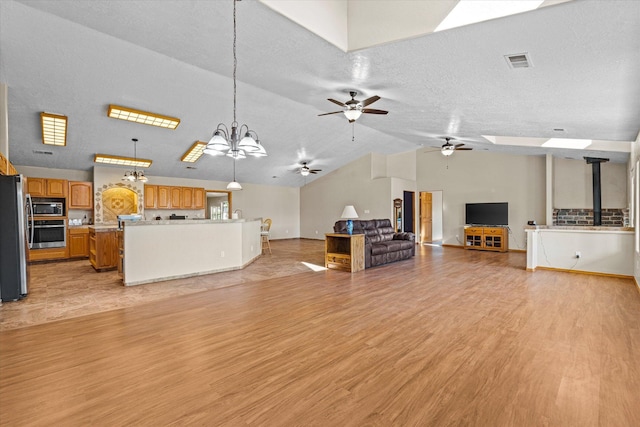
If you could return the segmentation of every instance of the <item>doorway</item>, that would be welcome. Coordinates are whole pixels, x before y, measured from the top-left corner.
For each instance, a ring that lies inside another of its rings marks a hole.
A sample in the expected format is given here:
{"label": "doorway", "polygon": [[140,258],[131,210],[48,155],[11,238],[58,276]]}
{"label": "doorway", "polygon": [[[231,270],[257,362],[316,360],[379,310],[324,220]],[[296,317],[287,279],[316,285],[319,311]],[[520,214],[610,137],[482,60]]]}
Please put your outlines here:
{"label": "doorway", "polygon": [[206,198],[207,202],[206,207],[205,217],[209,219],[227,219],[231,218],[231,212],[233,212],[232,203],[232,195],[231,191],[223,190],[206,190]]}
{"label": "doorway", "polygon": [[429,192],[419,192],[420,202],[420,244],[431,243],[441,241],[443,237],[443,216],[442,212],[443,200],[443,191],[431,191]]}
{"label": "doorway", "polygon": [[415,192],[405,191],[403,193],[403,224],[402,231],[415,233],[415,223],[414,219],[415,205]]}

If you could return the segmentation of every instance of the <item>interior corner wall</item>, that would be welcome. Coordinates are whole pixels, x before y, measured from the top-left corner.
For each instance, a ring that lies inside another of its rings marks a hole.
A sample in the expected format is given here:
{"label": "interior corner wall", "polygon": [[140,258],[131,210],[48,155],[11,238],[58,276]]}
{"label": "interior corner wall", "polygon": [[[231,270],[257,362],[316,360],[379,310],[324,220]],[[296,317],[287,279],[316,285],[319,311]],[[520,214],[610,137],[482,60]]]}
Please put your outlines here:
{"label": "interior corner wall", "polygon": [[393,154],[386,156],[387,172],[387,177],[393,177],[415,182],[416,178],[416,149],[408,152]]}
{"label": "interior corner wall", "polygon": [[8,129],[8,87],[5,83],[0,83],[0,151],[4,156],[10,160],[9,152]]}
{"label": "interior corner wall", "polygon": [[512,233],[509,238],[509,248],[526,250],[524,227],[530,219],[543,224],[545,216],[546,185],[545,156],[527,156],[477,151],[458,151],[448,158],[436,152],[423,152],[417,151],[417,184],[419,191],[428,191],[432,189],[441,189],[443,198],[443,244],[462,245],[465,220],[465,203],[509,202],[509,225]]}
{"label": "interior corner wall", "polygon": [[[553,161],[553,207],[557,209],[566,208],[588,209],[593,207],[592,170],[592,165],[587,164],[585,160],[564,159],[555,157]],[[628,207],[627,194],[627,165],[622,163],[603,162],[601,166],[601,192],[602,208],[624,208]]]}
{"label": "interior corner wall", "polygon": [[345,205],[354,205],[360,219],[366,219],[391,218],[391,207],[393,198],[391,196],[391,178],[381,178],[371,179],[372,165],[372,155],[368,154],[324,176],[318,178],[300,189],[300,237],[314,239],[324,239],[324,234],[333,232],[333,226],[336,221],[341,220],[340,216]]}
{"label": "interior corner wall", "polygon": [[635,178],[635,195],[629,198],[634,202],[634,216],[636,217],[631,219],[635,228],[634,231],[634,269],[634,274],[636,285],[640,290],[640,181],[640,132],[632,146],[628,169],[628,174],[629,188],[632,188],[630,181]]}

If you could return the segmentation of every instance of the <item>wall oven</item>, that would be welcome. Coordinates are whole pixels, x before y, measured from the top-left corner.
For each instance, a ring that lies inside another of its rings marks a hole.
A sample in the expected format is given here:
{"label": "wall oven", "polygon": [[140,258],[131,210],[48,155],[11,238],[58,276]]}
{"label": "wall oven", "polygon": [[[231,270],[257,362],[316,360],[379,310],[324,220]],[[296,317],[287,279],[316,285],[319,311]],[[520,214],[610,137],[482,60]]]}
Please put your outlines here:
{"label": "wall oven", "polygon": [[29,222],[29,234],[32,243],[31,248],[33,249],[66,247],[66,224],[65,220],[34,220]]}
{"label": "wall oven", "polygon": [[32,212],[33,216],[64,216],[64,203],[55,201],[47,201],[32,199]]}

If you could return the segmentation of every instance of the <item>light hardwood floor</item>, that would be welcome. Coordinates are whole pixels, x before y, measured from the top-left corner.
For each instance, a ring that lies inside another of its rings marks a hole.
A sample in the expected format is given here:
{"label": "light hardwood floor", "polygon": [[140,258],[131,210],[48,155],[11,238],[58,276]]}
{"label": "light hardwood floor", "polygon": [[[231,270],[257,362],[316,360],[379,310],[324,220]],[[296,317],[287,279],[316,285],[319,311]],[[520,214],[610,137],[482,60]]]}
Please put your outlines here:
{"label": "light hardwood floor", "polygon": [[[315,272],[296,268],[302,260],[320,265],[323,241],[272,241],[273,255],[263,257],[236,277],[203,276],[192,281],[223,282],[225,286],[138,304],[93,314],[8,329],[0,332],[0,426],[53,425],[359,426],[640,426],[640,297],[631,280],[546,271],[526,272],[524,253],[492,253],[422,246],[416,258],[352,274],[334,271]],[[66,280],[66,287],[85,287],[88,275]],[[272,277],[257,277],[267,275],[269,261],[282,266]],[[5,303],[0,309],[3,317],[10,311]],[[173,284],[178,287],[194,285],[187,281]],[[285,265],[297,266],[285,275]]]}

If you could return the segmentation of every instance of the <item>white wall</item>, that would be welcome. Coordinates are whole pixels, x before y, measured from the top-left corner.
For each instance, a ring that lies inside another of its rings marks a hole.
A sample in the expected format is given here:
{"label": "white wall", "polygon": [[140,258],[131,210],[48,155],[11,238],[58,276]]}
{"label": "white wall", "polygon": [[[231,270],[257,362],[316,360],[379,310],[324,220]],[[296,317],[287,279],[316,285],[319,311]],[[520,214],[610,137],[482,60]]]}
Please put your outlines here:
{"label": "white wall", "polygon": [[[553,177],[553,208],[593,208],[592,171],[592,165],[588,164],[583,160],[565,159],[556,157],[553,161],[554,166]],[[624,208],[628,207],[627,198],[627,177],[628,169],[627,164],[606,162],[600,164],[601,172],[601,194],[602,208]]]}
{"label": "white wall", "polygon": [[[633,176],[636,182],[634,196],[629,198],[629,200],[633,200],[635,218],[631,218],[635,227],[634,240],[634,275],[637,287],[640,289],[640,181],[640,133],[639,133],[634,143],[633,142],[628,168],[628,178],[629,182]],[[629,188],[631,188],[631,184],[629,184]]]}
{"label": "white wall", "polygon": [[427,191],[431,189],[441,189],[443,197],[443,244],[461,245],[465,221],[465,203],[498,202],[509,202],[509,225],[513,234],[509,237],[509,248],[525,250],[525,238],[524,227],[528,220],[535,220],[539,223],[543,223],[545,218],[545,158],[537,156],[524,156],[476,151],[457,152],[448,158],[436,152],[417,151],[417,182],[419,191]]}
{"label": "white wall", "polygon": [[61,169],[56,169],[30,166],[14,165],[17,171],[27,177],[45,178],[66,179],[72,181],[76,181],[93,182],[93,175],[92,171]]}
{"label": "white wall", "polygon": [[340,216],[345,205],[354,205],[360,219],[391,219],[392,215],[391,178],[372,178],[375,163],[372,158],[380,155],[374,154],[365,155],[341,168],[315,180],[300,189],[301,238],[324,239],[324,234],[333,232],[333,226],[336,221],[341,220]]}

